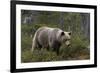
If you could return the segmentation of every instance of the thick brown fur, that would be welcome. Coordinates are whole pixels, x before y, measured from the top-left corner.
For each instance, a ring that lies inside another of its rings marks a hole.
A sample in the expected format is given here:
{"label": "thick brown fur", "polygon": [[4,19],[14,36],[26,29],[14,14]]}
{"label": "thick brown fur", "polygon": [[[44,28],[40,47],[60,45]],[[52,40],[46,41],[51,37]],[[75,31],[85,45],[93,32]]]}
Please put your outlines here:
{"label": "thick brown fur", "polygon": [[[40,27],[36,32],[33,39],[32,44],[32,50],[33,52],[35,48],[41,48],[39,49],[44,48],[50,49],[51,48],[55,51],[56,51],[57,54],[59,54],[59,49],[62,44],[66,42],[67,39],[70,39],[70,35],[66,32],[65,32],[62,30],[58,28],[42,27]],[[67,34],[67,35],[66,36],[66,34]]]}

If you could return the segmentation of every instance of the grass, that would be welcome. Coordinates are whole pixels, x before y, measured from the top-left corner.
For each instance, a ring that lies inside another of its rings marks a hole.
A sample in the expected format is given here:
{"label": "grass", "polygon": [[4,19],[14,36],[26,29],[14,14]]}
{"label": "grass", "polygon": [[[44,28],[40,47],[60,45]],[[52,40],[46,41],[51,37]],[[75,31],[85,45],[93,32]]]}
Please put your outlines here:
{"label": "grass", "polygon": [[86,46],[85,44],[81,44],[84,42],[80,42],[82,41],[78,39],[76,42],[73,40],[72,41],[72,45],[68,47],[64,45],[61,46],[60,50],[60,54],[58,55],[55,54],[57,53],[53,51],[49,51],[45,48],[40,50],[35,49],[33,53],[31,52],[31,48],[26,48],[22,50],[21,59],[21,61],[25,63],[30,62],[41,62],[52,61],[56,61],[71,60],[79,60],[90,59],[90,52]]}

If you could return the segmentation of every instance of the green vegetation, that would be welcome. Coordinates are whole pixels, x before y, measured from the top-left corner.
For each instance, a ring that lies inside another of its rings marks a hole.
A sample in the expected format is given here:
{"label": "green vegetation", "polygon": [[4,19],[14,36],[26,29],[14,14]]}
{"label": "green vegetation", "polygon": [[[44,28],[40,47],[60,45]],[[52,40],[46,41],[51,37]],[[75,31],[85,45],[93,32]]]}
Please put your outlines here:
{"label": "green vegetation", "polygon": [[[28,16],[32,14],[33,13],[34,13],[32,16],[36,19],[32,20],[32,22],[28,23],[23,23],[23,22],[22,20],[21,28],[21,62],[37,62],[54,61],[71,60],[77,60],[90,59],[90,53],[89,49],[90,49],[89,47],[90,43],[89,38],[91,37],[87,37],[90,35],[86,32],[91,33],[87,30],[89,30],[89,28],[84,28],[85,24],[84,26],[83,21],[82,15],[84,14],[78,13],[73,13],[69,12],[71,13],[59,12],[54,12],[38,11],[30,11],[30,10],[28,11],[22,10],[22,19],[23,21],[26,15],[27,16]],[[33,53],[31,52],[32,40],[33,37],[36,31],[39,27],[43,27],[41,26],[56,27],[60,28],[66,31],[70,31],[72,32],[71,41],[71,45],[69,47],[64,45],[61,46],[60,51],[60,55],[57,56],[56,54],[57,53],[51,50],[49,52],[46,48],[42,49],[35,49]],[[84,19],[84,23],[88,25],[89,25],[88,22],[87,23]],[[35,17],[34,16],[35,13],[36,14],[38,14]],[[87,18],[87,14],[86,13],[85,18]]]}

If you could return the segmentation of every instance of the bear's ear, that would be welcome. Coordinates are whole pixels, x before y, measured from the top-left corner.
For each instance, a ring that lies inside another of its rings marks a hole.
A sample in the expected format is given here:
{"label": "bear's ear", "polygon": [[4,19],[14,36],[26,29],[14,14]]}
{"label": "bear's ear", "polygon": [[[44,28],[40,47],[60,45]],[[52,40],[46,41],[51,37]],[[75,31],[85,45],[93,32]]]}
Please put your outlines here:
{"label": "bear's ear", "polygon": [[71,35],[71,32],[67,33],[70,35]]}
{"label": "bear's ear", "polygon": [[65,35],[64,31],[62,31],[61,34],[62,36]]}

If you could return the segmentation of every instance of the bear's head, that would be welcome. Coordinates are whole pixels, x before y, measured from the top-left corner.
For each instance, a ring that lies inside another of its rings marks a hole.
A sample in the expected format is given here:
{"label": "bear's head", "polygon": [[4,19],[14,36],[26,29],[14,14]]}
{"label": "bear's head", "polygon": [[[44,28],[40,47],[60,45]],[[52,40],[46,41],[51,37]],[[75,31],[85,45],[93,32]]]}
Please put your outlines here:
{"label": "bear's head", "polygon": [[71,36],[71,32],[61,31],[63,30],[59,31],[57,37],[58,35],[57,39],[58,37],[59,42],[61,42],[61,44],[66,44],[68,47],[70,44]]}

